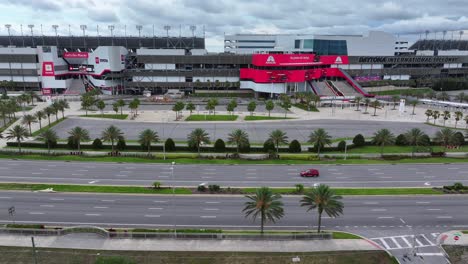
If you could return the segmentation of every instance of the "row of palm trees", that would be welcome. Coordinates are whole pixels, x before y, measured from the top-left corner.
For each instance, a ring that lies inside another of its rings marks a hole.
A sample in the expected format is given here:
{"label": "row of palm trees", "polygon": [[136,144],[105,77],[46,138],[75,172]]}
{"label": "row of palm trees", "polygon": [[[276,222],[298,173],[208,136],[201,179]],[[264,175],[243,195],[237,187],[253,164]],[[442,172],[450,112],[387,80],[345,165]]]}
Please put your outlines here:
{"label": "row of palm trees", "polygon": [[[432,110],[430,109],[426,110],[425,114],[427,117],[427,122],[429,122],[429,119],[432,118],[435,125],[437,119],[442,118],[443,120],[443,125],[445,126],[447,120],[448,120],[452,117],[452,113],[451,112],[446,110],[441,112],[437,110]],[[463,119],[464,120],[466,124],[465,128],[468,128],[468,115],[464,116],[463,112],[459,111],[453,112],[453,116],[455,120],[455,128],[457,128],[458,122],[462,120]]]}
{"label": "row of palm trees", "polygon": [[[251,217],[253,220],[260,219],[260,232],[264,234],[264,225],[268,222],[274,223],[285,215],[284,210],[284,205],[281,200],[281,195],[273,192],[269,187],[262,187],[256,190],[255,194],[244,196],[249,200],[245,202],[245,206],[242,211],[245,213],[245,217]],[[314,210],[318,211],[318,217],[317,232],[320,233],[321,229],[322,214],[325,212],[329,217],[337,217],[343,213],[344,204],[341,201],[342,197],[335,194],[335,192],[326,185],[320,184],[304,194],[304,195],[300,201],[300,206],[305,207],[307,212]]]}
{"label": "row of palm trees", "polygon": [[38,111],[33,114],[27,114],[22,117],[22,124],[27,125],[29,128],[29,134],[32,134],[31,124],[38,122],[39,124],[40,129],[42,129],[42,120],[48,119],[48,125],[50,126],[51,122],[50,121],[50,117],[54,114],[57,122],[58,118],[58,113],[61,112],[62,114],[62,118],[64,118],[64,114],[65,110],[69,108],[69,104],[68,101],[64,100],[56,100],[49,106],[42,110]]}

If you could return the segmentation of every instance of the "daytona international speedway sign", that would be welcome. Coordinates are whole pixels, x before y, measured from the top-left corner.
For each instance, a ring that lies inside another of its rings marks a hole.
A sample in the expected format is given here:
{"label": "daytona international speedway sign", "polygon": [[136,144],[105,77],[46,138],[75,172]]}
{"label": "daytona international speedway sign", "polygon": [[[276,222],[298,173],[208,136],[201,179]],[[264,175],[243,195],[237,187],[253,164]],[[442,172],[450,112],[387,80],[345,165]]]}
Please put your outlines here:
{"label": "daytona international speedway sign", "polygon": [[392,57],[379,56],[375,57],[358,57],[358,62],[361,63],[383,63],[381,64],[388,63],[454,63],[458,62],[459,57],[447,57],[427,56],[397,57]]}

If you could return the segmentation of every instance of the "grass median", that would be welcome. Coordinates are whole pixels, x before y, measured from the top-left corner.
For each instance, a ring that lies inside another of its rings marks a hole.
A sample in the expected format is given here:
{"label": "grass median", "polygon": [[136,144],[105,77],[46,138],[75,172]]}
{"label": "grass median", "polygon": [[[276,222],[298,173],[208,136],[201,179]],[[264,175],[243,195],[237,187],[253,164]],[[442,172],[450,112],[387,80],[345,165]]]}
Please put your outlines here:
{"label": "grass median", "polygon": [[[110,186],[88,185],[77,185],[55,184],[30,184],[8,183],[0,183],[0,190],[17,190],[34,191],[38,191],[47,189],[51,188],[55,191],[60,192],[68,192],[91,193],[115,193],[138,194],[172,194],[173,192],[172,188],[160,187],[162,188],[157,189],[150,187],[126,186]],[[192,192],[187,188],[175,188],[175,194],[191,194]]]}
{"label": "grass median", "polygon": [[[353,195],[442,195],[443,193],[442,191],[431,189],[433,188],[332,188],[334,192],[338,195],[352,196]],[[274,193],[283,194],[295,194],[302,195],[301,193],[297,193],[295,188],[270,188]],[[243,193],[255,193],[257,188],[242,188]]]}
{"label": "grass median", "polygon": [[237,115],[191,115],[184,121],[235,121],[238,117]]}
{"label": "grass median", "polygon": [[124,120],[128,118],[128,114],[93,114],[89,114],[87,115],[80,115],[80,117],[95,118],[116,119],[117,120]]}
{"label": "grass median", "polygon": [[[44,126],[40,129],[34,132],[33,132],[31,136],[34,137],[35,137],[41,134],[42,132],[47,130],[55,126],[65,120],[66,120],[66,118],[62,118],[60,119],[59,119],[51,123],[49,124],[51,125]],[[51,118],[53,118],[52,115]]]}
{"label": "grass median", "polygon": [[247,121],[252,121],[269,120],[280,120],[293,119],[295,118],[281,117],[263,116],[245,116],[244,120]]}

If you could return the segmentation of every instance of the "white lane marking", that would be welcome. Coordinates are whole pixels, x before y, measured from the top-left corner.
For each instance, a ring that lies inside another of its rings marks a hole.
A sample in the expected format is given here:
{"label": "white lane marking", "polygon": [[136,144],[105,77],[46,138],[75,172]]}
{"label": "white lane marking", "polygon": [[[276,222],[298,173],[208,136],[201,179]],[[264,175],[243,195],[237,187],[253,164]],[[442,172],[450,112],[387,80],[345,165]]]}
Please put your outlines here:
{"label": "white lane marking", "polygon": [[436,238],[441,234],[439,233],[431,233],[431,237],[432,235],[435,239]]}
{"label": "white lane marking", "polygon": [[163,208],[157,207],[150,207],[152,208],[148,208],[148,210],[163,210]]}
{"label": "white lane marking", "polygon": [[383,238],[378,239],[381,241],[385,248],[388,248],[386,249],[391,248],[389,246]]}
{"label": "white lane marking", "polygon": [[216,216],[199,216],[202,218],[216,218]]}
{"label": "white lane marking", "polygon": [[342,175],[344,173],[339,172],[335,172],[337,173],[333,173],[331,174],[338,175]]}
{"label": "white lane marking", "polygon": [[216,172],[205,172],[202,174],[209,175],[216,175]]}
{"label": "white lane marking", "polygon": [[338,179],[347,179],[351,177],[344,176],[342,177],[335,177]]}
{"label": "white lane marking", "polygon": [[211,179],[214,177],[208,176],[203,176],[200,178],[205,179]]}
{"label": "white lane marking", "polygon": [[218,202],[214,201],[216,202],[209,201],[204,202],[207,204],[218,204],[221,202]]}
{"label": "white lane marking", "polygon": [[371,211],[377,212],[386,211],[388,210],[386,209],[371,209]]}
{"label": "white lane marking", "polygon": [[204,210],[209,211],[217,211],[220,209],[216,208],[204,208]]}
{"label": "white lane marking", "polygon": [[49,169],[44,168],[40,168],[41,171],[48,171]]}
{"label": "white lane marking", "polygon": [[114,175],[117,177],[128,177],[128,175],[116,174],[118,175]]}
{"label": "white lane marking", "polygon": [[0,199],[12,199],[12,197],[0,197]]}
{"label": "white lane marking", "polygon": [[450,170],[459,170],[459,168],[455,167],[450,167],[446,169]]}
{"label": "white lane marking", "polygon": [[425,209],[428,211],[439,211],[442,209],[433,208],[429,208],[431,209]]}
{"label": "white lane marking", "polygon": [[41,175],[44,173],[40,172],[33,172],[30,174],[35,175]]}
{"label": "white lane marking", "polygon": [[55,201],[63,201],[66,199],[60,198],[50,198],[50,200]]}
{"label": "white lane marking", "polygon": [[101,202],[115,202],[115,200],[101,200]]}
{"label": "white lane marking", "polygon": [[167,203],[168,201],[155,200],[152,202],[157,203]]}
{"label": "white lane marking", "polygon": [[408,168],[408,170],[418,170],[418,168]]}
{"label": "white lane marking", "polygon": [[422,178],[429,179],[435,178],[435,176],[425,176]]}
{"label": "white lane marking", "polygon": [[73,176],[84,176],[84,174],[74,173],[75,174],[70,174]]}
{"label": "white lane marking", "polygon": [[420,247],[423,246],[425,245],[423,244],[422,244],[416,237],[414,240]]}
{"label": "white lane marking", "polygon": [[92,208],[96,209],[107,209],[110,207],[98,206],[96,206]]}
{"label": "white lane marking", "polygon": [[248,179],[257,179],[257,177],[245,177]]}
{"label": "white lane marking", "polygon": [[298,169],[287,169],[287,171],[298,171]]}
{"label": "white lane marking", "polygon": [[377,171],[381,169],[373,168],[368,168],[368,171]]}
{"label": "white lane marking", "polygon": [[391,179],[394,177],[390,176],[381,176],[378,178],[383,179]]}
{"label": "white lane marking", "polygon": [[40,207],[47,207],[52,208],[56,206],[52,205],[40,205]]}
{"label": "white lane marking", "polygon": [[328,169],[328,171],[338,171],[338,169]]}
{"label": "white lane marking", "polygon": [[382,217],[378,217],[378,219],[392,219],[395,217],[387,216],[380,216]]}
{"label": "white lane marking", "polygon": [[80,169],[76,171],[80,172],[88,172],[88,170],[86,169]]}
{"label": "white lane marking", "polygon": [[131,173],[131,171],[120,171],[120,173]]}
{"label": "white lane marking", "polygon": [[51,164],[46,166],[50,167],[57,167],[57,165],[55,165],[54,165]]}
{"label": "white lane marking", "polygon": [[400,220],[403,224],[407,224],[406,223],[401,217]]}
{"label": "white lane marking", "polygon": [[158,218],[161,216],[159,215],[144,215],[144,217],[154,218]]}
{"label": "white lane marking", "polygon": [[416,253],[417,256],[444,256],[444,254],[442,253]]}
{"label": "white lane marking", "polygon": [[374,175],[384,175],[384,173],[382,172],[375,172]]}
{"label": "white lane marking", "polygon": [[451,219],[454,217],[450,216],[438,216],[435,218],[440,219]]}
{"label": "white lane marking", "polygon": [[90,214],[85,214],[85,216],[101,216],[101,214],[89,213]]}
{"label": "white lane marking", "polygon": [[415,172],[415,174],[426,174],[426,172]]}
{"label": "white lane marking", "polygon": [[402,246],[398,243],[394,237],[389,238],[391,239],[393,243],[398,247],[396,248],[402,248]]}
{"label": "white lane marking", "polygon": [[255,172],[251,173],[246,173],[246,175],[257,175],[257,173]]}
{"label": "white lane marking", "polygon": [[433,246],[436,245],[423,234],[421,234],[421,235],[424,239],[428,241],[429,245]]}
{"label": "white lane marking", "polygon": [[416,204],[430,204],[430,202],[416,202]]}
{"label": "white lane marking", "polygon": [[85,168],[90,169],[94,169],[96,167],[94,166],[85,166]]}
{"label": "white lane marking", "polygon": [[248,168],[248,169],[245,170],[247,171],[257,171],[257,169]]}
{"label": "white lane marking", "polygon": [[42,215],[45,213],[41,212],[29,212],[30,215]]}
{"label": "white lane marking", "polygon": [[135,169],[135,167],[125,167],[125,169]]}
{"label": "white lane marking", "polygon": [[158,178],[169,178],[169,176],[158,176]]}

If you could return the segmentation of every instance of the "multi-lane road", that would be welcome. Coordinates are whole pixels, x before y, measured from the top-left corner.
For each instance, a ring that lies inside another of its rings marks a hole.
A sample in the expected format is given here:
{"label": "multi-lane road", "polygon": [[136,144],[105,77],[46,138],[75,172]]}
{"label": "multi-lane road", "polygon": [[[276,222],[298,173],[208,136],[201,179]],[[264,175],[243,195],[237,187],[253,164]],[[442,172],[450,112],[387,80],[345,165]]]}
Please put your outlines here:
{"label": "multi-lane road", "polygon": [[[0,182],[66,183],[75,184],[126,185],[148,186],[157,180],[164,185],[187,186],[196,186],[201,183],[217,184],[223,187],[255,187],[259,186],[282,187],[290,187],[300,183],[306,186],[312,186],[317,183],[321,183],[336,187],[428,187],[450,185],[456,182],[468,183],[468,164],[409,164],[387,165],[295,165],[291,166],[283,165],[176,165],[171,170],[171,165],[165,164],[98,163],[80,162],[45,161],[8,160],[3,159],[0,162]],[[302,178],[298,175],[300,171],[311,167],[319,169],[321,176],[317,178]]]}

